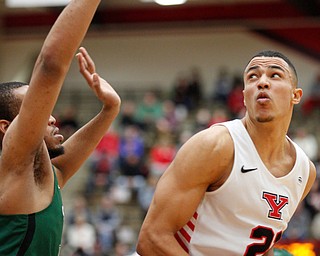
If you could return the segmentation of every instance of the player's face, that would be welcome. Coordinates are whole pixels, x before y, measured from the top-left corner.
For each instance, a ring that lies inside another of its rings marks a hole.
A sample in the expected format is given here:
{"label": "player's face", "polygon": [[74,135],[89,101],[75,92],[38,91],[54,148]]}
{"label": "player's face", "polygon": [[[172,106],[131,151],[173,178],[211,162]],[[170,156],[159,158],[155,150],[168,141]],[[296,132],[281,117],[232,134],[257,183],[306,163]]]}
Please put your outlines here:
{"label": "player's face", "polygon": [[56,119],[52,116],[50,116],[46,132],[44,139],[45,142],[51,159],[63,154],[64,154],[64,149],[62,145],[62,143],[64,139],[63,135],[59,134],[59,130],[56,126]]}
{"label": "player's face", "polygon": [[[63,154],[64,153],[64,149],[62,145],[60,144],[62,143],[64,139],[62,135],[60,134],[59,133],[59,129],[55,126],[56,122],[55,118],[51,115],[48,122],[48,124],[44,138],[49,154],[51,159],[58,156]],[[25,86],[15,89],[15,95],[22,101],[29,87],[30,86]]]}
{"label": "player's face", "polygon": [[245,69],[244,76],[244,99],[248,114],[259,122],[268,122],[273,120],[278,117],[291,116],[293,104],[298,104],[302,95],[302,90],[296,88],[296,80],[292,70],[289,66],[283,59],[275,57],[257,57],[252,59]]}

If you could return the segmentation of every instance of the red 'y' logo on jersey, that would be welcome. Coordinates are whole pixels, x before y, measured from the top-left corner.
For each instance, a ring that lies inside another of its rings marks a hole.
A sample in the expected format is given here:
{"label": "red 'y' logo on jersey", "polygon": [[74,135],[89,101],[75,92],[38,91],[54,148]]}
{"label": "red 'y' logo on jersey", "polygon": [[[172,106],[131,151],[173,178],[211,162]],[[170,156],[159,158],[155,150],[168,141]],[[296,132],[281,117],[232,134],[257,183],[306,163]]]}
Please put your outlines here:
{"label": "red 'y' logo on jersey", "polygon": [[288,197],[283,196],[267,192],[263,192],[262,198],[266,200],[269,205],[271,209],[269,210],[268,217],[270,218],[279,219],[280,221],[282,215],[281,210],[284,206],[288,204]]}

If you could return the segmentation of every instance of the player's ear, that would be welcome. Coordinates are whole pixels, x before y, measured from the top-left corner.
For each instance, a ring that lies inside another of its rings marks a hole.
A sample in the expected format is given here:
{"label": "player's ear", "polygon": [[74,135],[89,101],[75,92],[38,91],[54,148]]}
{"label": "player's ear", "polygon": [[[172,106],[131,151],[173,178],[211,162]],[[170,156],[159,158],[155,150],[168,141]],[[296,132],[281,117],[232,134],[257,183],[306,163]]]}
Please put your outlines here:
{"label": "player's ear", "polygon": [[300,103],[303,93],[302,89],[301,88],[297,88],[293,90],[292,95],[293,104],[297,104]]}
{"label": "player's ear", "polygon": [[243,97],[243,103],[246,108],[246,103],[244,95],[244,90],[242,91]]}
{"label": "player's ear", "polygon": [[2,119],[0,121],[0,130],[4,135],[7,130],[10,124],[10,122],[6,120]]}

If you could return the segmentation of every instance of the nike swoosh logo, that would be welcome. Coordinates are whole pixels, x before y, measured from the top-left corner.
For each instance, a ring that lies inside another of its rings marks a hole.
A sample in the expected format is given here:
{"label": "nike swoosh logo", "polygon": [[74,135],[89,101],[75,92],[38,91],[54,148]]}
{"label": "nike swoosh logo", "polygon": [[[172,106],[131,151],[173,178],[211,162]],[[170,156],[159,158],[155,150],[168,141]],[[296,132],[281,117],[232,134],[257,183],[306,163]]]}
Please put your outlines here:
{"label": "nike swoosh logo", "polygon": [[249,168],[245,169],[243,165],[241,168],[241,172],[244,173],[245,173],[257,170],[259,168]]}

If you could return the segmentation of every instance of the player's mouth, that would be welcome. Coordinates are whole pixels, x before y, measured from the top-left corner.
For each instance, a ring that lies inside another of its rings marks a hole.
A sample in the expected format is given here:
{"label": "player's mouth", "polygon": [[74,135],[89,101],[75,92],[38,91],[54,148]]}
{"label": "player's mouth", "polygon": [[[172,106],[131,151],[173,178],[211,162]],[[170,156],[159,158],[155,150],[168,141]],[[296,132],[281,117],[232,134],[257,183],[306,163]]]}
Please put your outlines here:
{"label": "player's mouth", "polygon": [[55,127],[52,133],[52,135],[60,141],[60,143],[62,143],[64,139],[63,135],[59,133],[59,128]]}
{"label": "player's mouth", "polygon": [[257,102],[262,104],[270,101],[270,96],[265,92],[260,92],[257,97]]}

